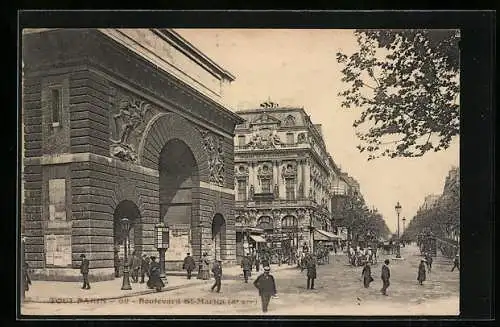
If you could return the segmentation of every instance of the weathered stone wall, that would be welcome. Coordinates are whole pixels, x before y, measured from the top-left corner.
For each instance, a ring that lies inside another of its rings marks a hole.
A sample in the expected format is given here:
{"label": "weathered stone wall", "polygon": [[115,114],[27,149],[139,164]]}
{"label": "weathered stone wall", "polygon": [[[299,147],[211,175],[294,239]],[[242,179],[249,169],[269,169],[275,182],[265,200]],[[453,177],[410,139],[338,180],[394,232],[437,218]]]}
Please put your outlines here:
{"label": "weathered stone wall", "polygon": [[[142,62],[130,63],[135,57],[118,47],[111,46],[93,31],[52,31],[37,35],[31,35],[29,41],[23,45],[25,67],[24,80],[25,184],[24,222],[26,238],[25,257],[35,272],[34,278],[69,280],[79,277],[80,254],[85,253],[90,261],[92,280],[113,278],[113,214],[120,201],[129,200],[136,204],[140,212],[140,226],[136,232],[135,249],[150,254],[156,253],[154,246],[154,225],[160,220],[158,156],[165,143],[172,139],[179,139],[187,144],[197,162],[199,179],[192,190],[192,237],[193,251],[196,258],[212,247],[211,222],[216,213],[222,214],[225,220],[221,258],[227,262],[235,262],[234,200],[232,124],[222,115],[211,118],[207,105],[179,90],[179,85],[169,82],[170,89],[161,82],[160,75]],[[112,112],[120,99],[117,95],[126,92],[142,100],[146,93],[157,97],[156,107],[163,116],[144,133],[138,162],[127,162],[110,156]],[[71,235],[71,264],[66,267],[50,267],[45,264],[44,236],[49,233]],[[66,221],[55,226],[48,223],[48,180],[52,178],[66,178]],[[52,126],[50,114],[50,87],[59,87],[62,91],[61,126]],[[199,119],[207,119],[204,124],[196,124],[186,118],[195,116]],[[172,102],[179,106],[177,110],[184,110],[183,114],[170,112]],[[213,176],[224,176],[214,182]]]}

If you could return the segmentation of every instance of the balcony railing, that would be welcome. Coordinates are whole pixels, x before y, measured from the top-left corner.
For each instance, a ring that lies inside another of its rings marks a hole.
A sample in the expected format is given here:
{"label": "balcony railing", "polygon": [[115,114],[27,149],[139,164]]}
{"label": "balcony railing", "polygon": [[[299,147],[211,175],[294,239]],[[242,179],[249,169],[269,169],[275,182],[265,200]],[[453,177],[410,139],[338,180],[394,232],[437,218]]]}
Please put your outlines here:
{"label": "balcony railing", "polygon": [[[273,146],[263,147],[264,148],[256,147],[256,148],[248,144],[244,145],[238,145],[234,146],[235,150],[248,150],[252,149],[261,150],[271,150],[275,148]],[[309,145],[305,143],[296,143],[290,144],[286,143],[282,143],[277,146],[277,148],[296,148],[301,147],[305,148]]]}
{"label": "balcony railing", "polygon": [[298,199],[296,200],[286,200],[278,199],[280,200],[260,201],[254,201],[250,200],[244,201],[235,201],[235,207],[250,207],[252,208],[270,207],[320,207],[317,203],[311,200]]}

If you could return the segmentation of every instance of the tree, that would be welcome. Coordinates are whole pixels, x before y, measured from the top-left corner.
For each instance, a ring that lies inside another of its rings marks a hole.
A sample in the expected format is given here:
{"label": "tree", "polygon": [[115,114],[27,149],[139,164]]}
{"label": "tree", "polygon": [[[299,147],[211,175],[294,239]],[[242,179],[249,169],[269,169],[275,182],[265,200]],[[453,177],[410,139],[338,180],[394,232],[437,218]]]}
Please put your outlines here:
{"label": "tree", "polygon": [[362,197],[351,194],[345,196],[343,200],[339,203],[338,207],[332,209],[335,217],[338,219],[341,225],[347,228],[348,232],[353,238],[354,240],[358,240],[360,236],[366,236],[368,232],[378,239],[380,237],[385,238],[390,232],[382,216],[375,210],[369,210],[366,205]]}
{"label": "tree", "polygon": [[348,87],[338,94],[343,98],[342,108],[358,108],[362,110],[360,117],[352,125],[357,129],[356,133],[362,144],[357,146],[360,152],[367,151],[369,160],[383,156],[394,157],[419,157],[432,150],[436,152],[448,148],[453,138],[459,134],[459,106],[458,102],[459,88],[459,31],[451,30],[355,30],[359,50],[349,56],[341,52],[337,53],[337,61],[343,65],[342,80]]}

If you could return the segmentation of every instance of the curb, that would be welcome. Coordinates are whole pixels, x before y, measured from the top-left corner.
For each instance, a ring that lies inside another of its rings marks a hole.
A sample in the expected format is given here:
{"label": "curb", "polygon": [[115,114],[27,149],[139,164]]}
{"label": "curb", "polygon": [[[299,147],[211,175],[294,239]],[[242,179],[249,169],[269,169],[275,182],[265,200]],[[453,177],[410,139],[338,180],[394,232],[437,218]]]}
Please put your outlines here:
{"label": "curb", "polygon": [[[176,290],[182,288],[186,288],[198,285],[204,284],[205,280],[201,280],[187,284],[183,284],[172,286],[167,286],[159,292],[155,292],[157,290],[149,289],[138,291],[117,295],[105,297],[84,297],[86,296],[78,297],[69,297],[65,298],[65,301],[59,302],[70,304],[75,303],[94,302],[111,300],[115,300],[125,298],[145,295],[155,293],[159,293]],[[24,303],[48,303],[53,304],[60,303],[53,300],[59,298],[56,296],[49,298],[31,298],[27,296],[23,302]],[[225,280],[238,280],[242,278],[242,274],[229,274],[225,276]],[[173,274],[169,273],[165,274],[168,276],[185,276],[185,273],[181,275],[182,272],[173,272]],[[297,269],[293,266],[276,269],[279,270],[286,270]],[[197,277],[194,273],[192,277]]]}
{"label": "curb", "polygon": [[[76,298],[70,297],[65,300],[68,300],[60,303],[70,304],[74,303],[91,302],[105,301],[110,300],[115,300],[125,298],[145,295],[155,293],[159,293],[176,290],[182,288],[186,288],[194,286],[203,284],[202,281],[188,284],[184,284],[173,286],[168,286],[164,288],[158,292],[154,289],[150,289],[118,295],[105,297],[86,297]],[[52,299],[48,298],[38,299],[34,299],[26,297],[23,303],[46,303],[55,304],[59,302],[57,302]]]}

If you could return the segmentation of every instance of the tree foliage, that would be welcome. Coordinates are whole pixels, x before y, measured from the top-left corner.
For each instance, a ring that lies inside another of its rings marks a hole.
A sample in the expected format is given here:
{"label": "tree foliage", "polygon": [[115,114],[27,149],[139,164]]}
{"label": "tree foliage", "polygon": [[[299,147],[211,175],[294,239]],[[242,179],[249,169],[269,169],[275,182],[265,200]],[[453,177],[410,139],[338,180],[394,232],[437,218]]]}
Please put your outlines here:
{"label": "tree foliage", "polygon": [[334,215],[339,223],[344,227],[346,227],[355,240],[360,236],[365,237],[368,233],[376,238],[386,238],[390,233],[389,229],[386,224],[381,214],[374,210],[369,210],[361,197],[352,194],[345,197],[336,208],[333,209]]}
{"label": "tree foliage", "polygon": [[343,66],[342,73],[346,89],[338,93],[343,99],[342,108],[358,108],[362,110],[360,117],[352,125],[358,129],[356,133],[363,144],[357,145],[360,152],[367,151],[369,160],[384,156],[393,157],[419,157],[432,150],[436,152],[448,148],[454,136],[459,135],[459,106],[458,102],[459,88],[459,32],[454,30],[356,30],[355,34],[359,47],[358,51],[350,55],[337,52],[337,61]]}

